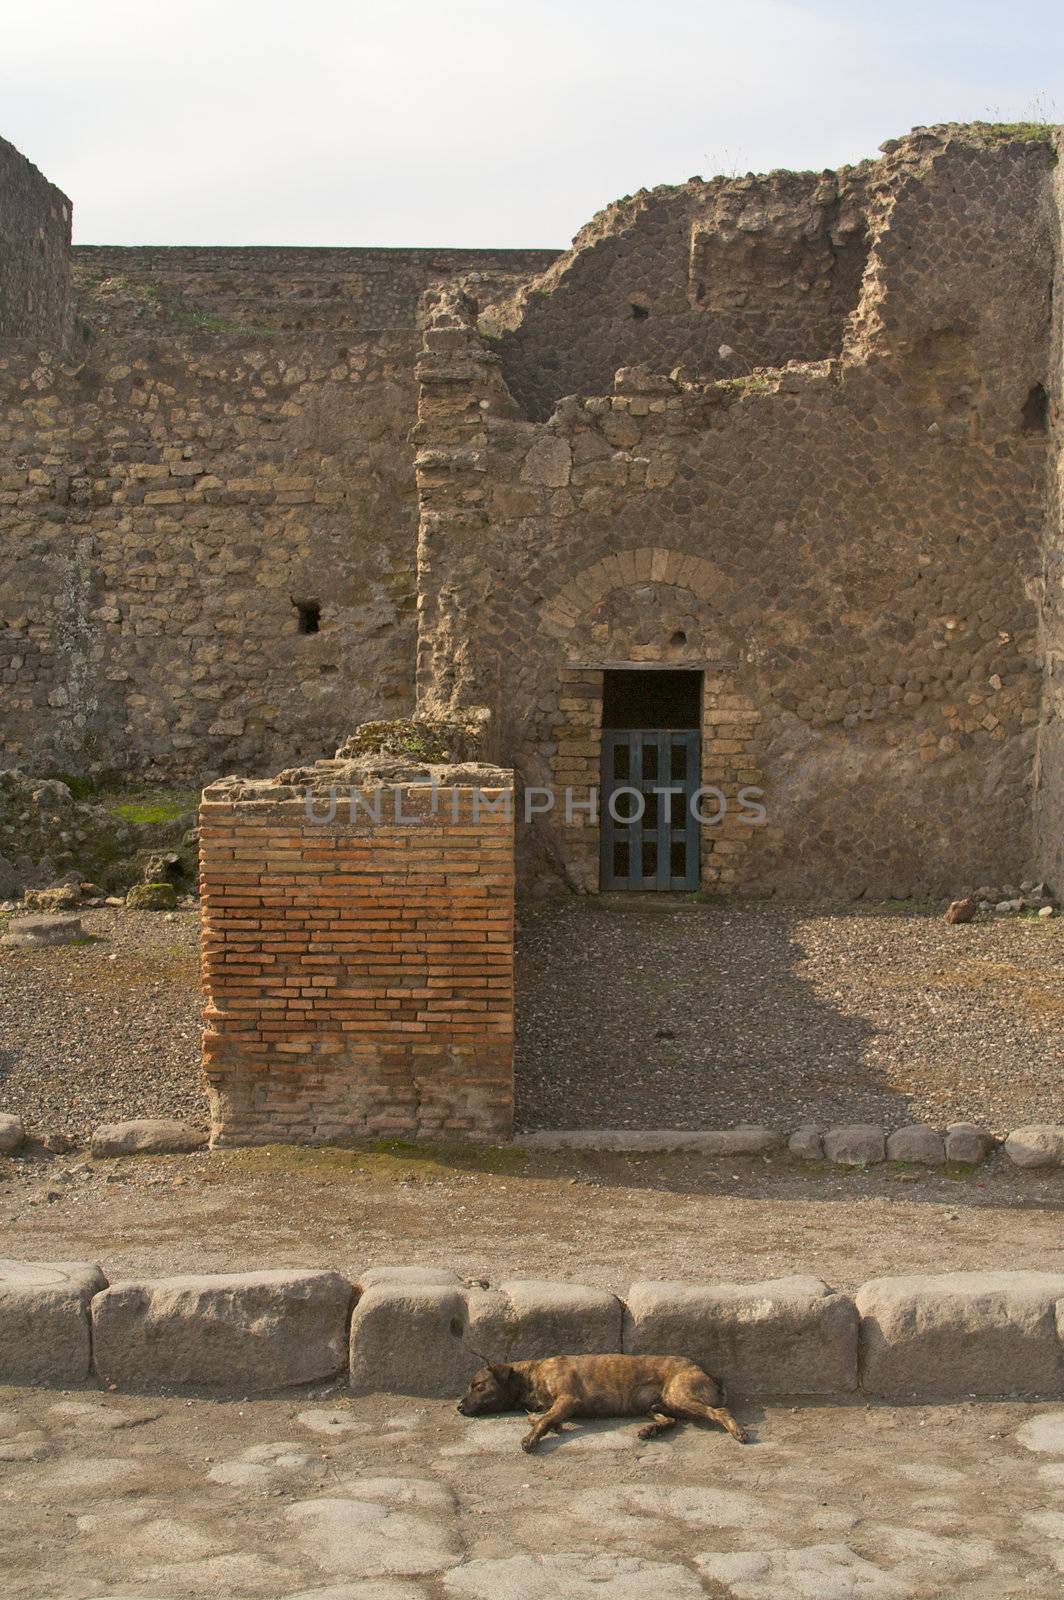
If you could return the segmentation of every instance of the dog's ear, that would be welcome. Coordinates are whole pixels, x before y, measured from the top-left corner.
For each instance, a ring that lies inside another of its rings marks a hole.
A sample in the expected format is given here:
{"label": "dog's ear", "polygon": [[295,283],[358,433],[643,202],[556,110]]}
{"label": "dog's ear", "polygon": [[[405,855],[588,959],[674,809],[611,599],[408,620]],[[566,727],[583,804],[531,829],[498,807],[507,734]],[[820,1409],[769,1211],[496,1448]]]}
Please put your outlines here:
{"label": "dog's ear", "polygon": [[489,1363],[492,1374],[501,1385],[508,1386],[513,1378],[513,1367],[507,1364],[503,1364]]}

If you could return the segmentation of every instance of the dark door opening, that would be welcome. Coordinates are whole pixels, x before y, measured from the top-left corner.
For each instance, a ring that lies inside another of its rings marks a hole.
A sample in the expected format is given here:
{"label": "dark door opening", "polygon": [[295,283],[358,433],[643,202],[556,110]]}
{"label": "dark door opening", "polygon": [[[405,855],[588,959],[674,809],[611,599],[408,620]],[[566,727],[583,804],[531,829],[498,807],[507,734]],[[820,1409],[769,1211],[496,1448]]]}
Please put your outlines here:
{"label": "dark door opening", "polygon": [[612,670],[604,673],[600,829],[600,887],[604,890],[679,891],[697,889],[699,882],[698,822],[692,811],[692,798],[700,785],[701,758],[700,737],[702,674],[693,670]]}

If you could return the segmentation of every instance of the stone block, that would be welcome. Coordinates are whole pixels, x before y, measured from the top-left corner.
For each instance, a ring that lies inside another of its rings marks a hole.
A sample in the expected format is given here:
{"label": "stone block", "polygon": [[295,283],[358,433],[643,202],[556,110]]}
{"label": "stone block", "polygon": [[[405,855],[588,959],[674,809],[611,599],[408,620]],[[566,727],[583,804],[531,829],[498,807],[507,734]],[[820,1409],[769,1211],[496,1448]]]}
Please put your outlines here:
{"label": "stone block", "polygon": [[882,1162],[885,1158],[885,1139],[883,1129],[876,1125],[860,1124],[835,1127],[824,1133],[823,1144],[826,1157],[837,1164],[860,1165]]}
{"label": "stone block", "polygon": [[1064,1126],[1043,1124],[1024,1126],[1012,1131],[1005,1140],[1005,1151],[1013,1163],[1023,1168],[1064,1165]]}
{"label": "stone block", "polygon": [[861,1379],[864,1390],[876,1396],[939,1398],[1026,1393],[1054,1396],[1063,1392],[1064,1364],[1056,1324],[1056,1304],[1064,1295],[1064,1274],[1002,1271],[880,1278],[865,1284],[857,1292],[856,1303],[860,1318]]}
{"label": "stone block", "polygon": [[824,1282],[808,1275],[752,1283],[700,1285],[649,1281],[633,1284],[626,1298],[623,1351],[630,1354],[686,1355],[720,1378],[729,1390],[749,1394],[836,1393],[854,1389],[857,1381],[857,1317],[852,1298],[832,1292]]}
{"label": "stone block", "polygon": [[823,1160],[824,1154],[823,1133],[818,1127],[803,1127],[796,1130],[788,1139],[788,1148],[791,1154],[801,1159],[810,1160]]}
{"label": "stone block", "polygon": [[969,1122],[959,1122],[947,1125],[945,1140],[946,1159],[950,1162],[977,1164],[988,1156],[995,1143],[991,1135],[977,1125]]}
{"label": "stone block", "polygon": [[933,1165],[941,1164],[945,1159],[945,1143],[941,1134],[926,1125],[914,1124],[905,1126],[892,1132],[886,1141],[886,1152],[888,1160]]}
{"label": "stone block", "polygon": [[50,1263],[5,1260],[0,1263],[0,1383],[44,1383],[66,1385],[83,1382],[91,1370],[90,1318],[89,1308],[92,1297],[105,1288],[107,1281],[99,1266],[91,1263],[64,1262]]}
{"label": "stone block", "polygon": [[71,943],[84,937],[81,919],[75,916],[39,915],[11,917],[0,940],[0,945],[13,948],[36,948]]}
{"label": "stone block", "polygon": [[543,1358],[558,1355],[616,1353],[622,1350],[623,1306],[616,1296],[607,1291],[579,1285],[531,1280],[513,1280],[487,1291],[470,1290],[467,1295],[468,1344],[492,1360],[505,1361]]}
{"label": "stone block", "polygon": [[457,1274],[446,1269],[415,1265],[382,1265],[363,1270],[355,1279],[355,1288],[360,1294],[381,1283],[422,1286],[430,1285],[460,1287],[463,1281]]}
{"label": "stone block", "polygon": [[354,1394],[381,1392],[431,1397],[459,1397],[481,1360],[465,1344],[468,1319],[465,1295],[462,1286],[383,1280],[368,1288],[358,1299],[351,1319],[349,1352],[351,1389]]}
{"label": "stone block", "polygon": [[214,1388],[243,1392],[269,1390],[327,1379],[344,1368],[348,1314],[355,1292],[348,1281],[333,1271],[281,1270],[243,1273],[189,1276],[115,1284],[96,1297],[92,1305],[94,1364],[99,1378],[124,1390],[165,1386]]}
{"label": "stone block", "polygon": [[0,1154],[10,1154],[18,1150],[22,1144],[25,1136],[24,1127],[20,1118],[12,1114],[0,1113]]}
{"label": "stone block", "polygon": [[520,1143],[524,1149],[606,1151],[640,1153],[687,1152],[711,1156],[720,1156],[763,1153],[782,1144],[781,1134],[761,1125],[740,1125],[730,1129],[697,1131],[672,1129],[642,1130],[588,1129],[548,1130],[520,1137]]}
{"label": "stone block", "polygon": [[98,1125],[91,1135],[91,1155],[96,1158],[113,1157],[136,1154],[167,1154],[188,1152],[207,1148],[208,1136],[205,1131],[174,1119],[139,1119],[121,1123]]}

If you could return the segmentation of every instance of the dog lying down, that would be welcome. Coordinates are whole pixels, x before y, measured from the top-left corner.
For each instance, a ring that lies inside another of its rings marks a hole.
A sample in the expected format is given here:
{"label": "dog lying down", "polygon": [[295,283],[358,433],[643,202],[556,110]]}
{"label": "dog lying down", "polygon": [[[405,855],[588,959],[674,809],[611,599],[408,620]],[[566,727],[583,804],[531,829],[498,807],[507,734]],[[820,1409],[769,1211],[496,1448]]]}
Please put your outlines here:
{"label": "dog lying down", "polygon": [[674,1427],[679,1420],[701,1420],[718,1423],[740,1443],[747,1443],[747,1435],[724,1405],[724,1393],[719,1381],[686,1357],[615,1355],[558,1356],[507,1363],[487,1363],[474,1374],[457,1410],[467,1417],[524,1409],[533,1414],[531,1428],[521,1442],[524,1451],[532,1451],[551,1428],[559,1432],[569,1417],[611,1417],[649,1415],[652,1420],[637,1432],[645,1440]]}

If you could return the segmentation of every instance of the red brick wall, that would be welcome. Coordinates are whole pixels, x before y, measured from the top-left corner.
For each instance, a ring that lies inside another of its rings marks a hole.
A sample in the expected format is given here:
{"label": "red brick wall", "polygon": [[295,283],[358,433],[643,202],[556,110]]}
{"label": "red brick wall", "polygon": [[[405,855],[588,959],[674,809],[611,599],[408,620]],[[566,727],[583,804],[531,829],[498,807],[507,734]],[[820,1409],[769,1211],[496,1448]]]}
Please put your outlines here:
{"label": "red brick wall", "polygon": [[[201,808],[202,952],[206,1001],[203,1049],[215,1144],[336,1142],[363,1135],[509,1136],[512,1121],[514,818],[485,808],[508,792],[439,787],[434,812],[427,786],[402,790],[402,823],[394,819],[394,790],[384,789],[379,824],[360,806],[351,821],[347,790],[340,790],[333,821],[309,821],[305,799],[235,800],[219,785],[205,791]],[[314,800],[321,816],[328,814],[328,795]]]}

